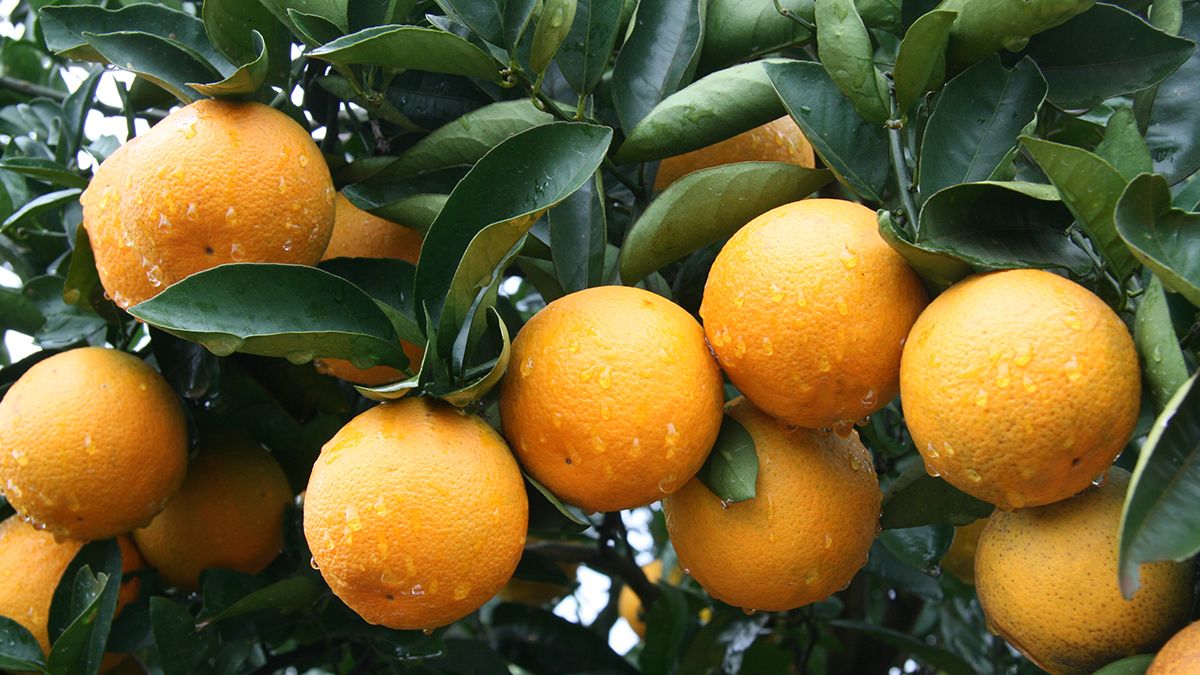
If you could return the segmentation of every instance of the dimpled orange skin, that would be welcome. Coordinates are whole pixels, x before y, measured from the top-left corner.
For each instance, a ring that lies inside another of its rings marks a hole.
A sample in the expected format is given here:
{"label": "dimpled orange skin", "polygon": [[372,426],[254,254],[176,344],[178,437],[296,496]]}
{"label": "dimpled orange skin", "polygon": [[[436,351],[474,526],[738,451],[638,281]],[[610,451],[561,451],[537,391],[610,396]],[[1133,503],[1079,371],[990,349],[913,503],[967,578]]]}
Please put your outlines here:
{"label": "dimpled orange skin", "polygon": [[662,502],[668,530],[682,569],[693,576],[713,598],[741,608],[780,612],[823,600],[846,585],[867,560],[868,552],[876,535],[882,496],[871,457],[854,432],[845,438],[789,426],[759,410],[742,396],[728,403],[725,412],[745,427],[754,441],[760,464],[754,499],[726,505],[696,478]]}
{"label": "dimpled orange skin", "polygon": [[142,360],[120,350],[86,347],[57,354],[34,365],[8,390],[0,404],[0,487],[17,512],[57,534],[84,541],[109,538],[147,524],[179,489],[185,477],[188,457],[188,434],[182,405],[166,380]]}
{"label": "dimpled orange skin", "polygon": [[[32,633],[45,653],[49,652],[48,616],[54,592],[65,570],[84,543],[72,540],[57,542],[50,533],[37,530],[14,514],[0,523],[0,614],[18,622]],[[128,537],[122,536],[117,539],[122,551],[122,571],[126,573],[145,567],[145,562]],[[136,578],[122,584],[118,592],[117,615],[126,604],[137,598],[140,580]],[[106,654],[101,667],[102,672],[123,659],[124,655]]]}
{"label": "dimpled orange skin", "polygon": [[1190,624],[1174,635],[1158,652],[1145,675],[1192,675],[1200,671],[1200,621]]}
{"label": "dimpled orange skin", "polygon": [[523,477],[503,438],[482,420],[434,399],[419,397],[383,403],[354,418],[324,446],[310,477],[304,505],[304,531],[317,566],[334,593],[368,622],[398,629],[431,629],[448,624],[472,613],[495,595],[511,577],[523,552],[528,519],[528,504]]}
{"label": "dimpled orange skin", "polygon": [[794,120],[789,116],[785,116],[718,143],[685,154],[663,159],[660,163],[654,189],[663,190],[678,179],[691,172],[735,162],[754,161],[772,161],[787,162],[812,169],[815,165],[815,158],[813,149]]}
{"label": "dimpled orange skin", "polygon": [[1142,565],[1139,571],[1142,587],[1127,601],[1118,588],[1117,558],[1121,512],[1130,478],[1127,472],[1113,466],[1106,484],[1053,504],[1013,512],[995,511],[981,535],[976,552],[975,573],[977,594],[991,628],[1050,675],[1085,675],[1121,658],[1154,651],[1190,620],[1193,603],[1193,563],[1162,562]]}
{"label": "dimpled orange skin", "polygon": [[283,547],[284,510],[293,495],[282,467],[264,447],[234,431],[207,427],[201,434],[199,455],[190,465],[182,488],[160,514],[147,527],[133,531],[133,537],[148,563],[157,569],[160,577],[165,583],[185,591],[199,591],[201,572],[208,568],[224,568],[251,574],[260,573],[276,558]]}
{"label": "dimpled orange skin", "polygon": [[1011,270],[969,277],[940,295],[915,323],[905,347],[901,368],[901,394],[907,426],[928,467],[962,491],[1006,509],[1049,504],[1081,491],[1110,466],[1129,440],[1140,410],[1141,378],[1137,353],[1127,327],[1101,299],[1074,282],[1041,270]]}
{"label": "dimpled orange skin", "polygon": [[589,512],[610,512],[648,505],[677,490],[699,470],[715,440],[722,419],[723,385],[721,374],[706,345],[701,327],[683,308],[651,292],[624,286],[601,286],[570,294],[549,304],[526,323],[513,342],[509,370],[501,385],[499,401],[503,431],[526,472],[561,499]]}
{"label": "dimpled orange skin", "polygon": [[875,212],[860,204],[836,199],[807,199],[771,210],[742,227],[724,246],[710,270],[700,310],[706,336],[723,370],[739,391],[766,412],[801,427],[835,429],[847,434],[855,422],[886,406],[899,391],[899,365],[904,337],[930,298],[916,272],[878,235]]}
{"label": "dimpled orange skin", "polygon": [[[97,270],[106,291],[120,307],[130,307],[189,275],[228,262],[268,262],[316,265],[328,244],[334,217],[334,189],[327,164],[308,132],[283,113],[258,103],[203,99],[172,112],[117,158],[111,172],[102,165],[96,179],[80,197],[93,249],[104,251],[97,256]],[[118,246],[130,251],[112,252]]]}

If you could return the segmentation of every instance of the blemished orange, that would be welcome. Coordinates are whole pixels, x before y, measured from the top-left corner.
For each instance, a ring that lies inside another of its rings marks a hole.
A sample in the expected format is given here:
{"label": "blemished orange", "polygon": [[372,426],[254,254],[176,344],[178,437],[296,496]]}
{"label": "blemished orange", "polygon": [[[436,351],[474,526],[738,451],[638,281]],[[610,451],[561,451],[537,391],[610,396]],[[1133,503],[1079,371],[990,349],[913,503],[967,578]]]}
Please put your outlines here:
{"label": "blemished orange", "polygon": [[649,291],[623,286],[601,286],[569,294],[550,303],[527,322],[513,341],[509,370],[501,385],[499,402],[503,431],[526,472],[559,498],[588,512],[609,512],[648,505],[677,490],[699,470],[715,440],[722,420],[723,388],[721,373],[705,342],[702,328],[688,312],[670,301]]}
{"label": "blemished orange", "polygon": [[283,547],[284,512],[293,495],[284,471],[272,454],[260,444],[236,431],[214,427],[201,429],[198,455],[191,463],[183,486],[163,511],[146,527],[134,531],[132,535],[148,564],[157,569],[161,579],[167,584],[188,592],[200,590],[200,574],[207,568],[224,568],[257,575],[276,558]]}
{"label": "blemished orange", "polygon": [[986,517],[963,526],[956,527],[951,547],[943,557],[940,563],[942,570],[951,574],[968,585],[974,585],[974,559],[979,537],[988,520]]}
{"label": "blemished orange", "polygon": [[174,112],[103,163],[80,199],[100,278],[108,295],[123,309],[144,300],[190,274],[229,262],[267,262],[315,265],[329,242],[334,217],[334,190],[328,166],[308,132],[286,114],[259,103],[201,99]]}
{"label": "blemished orange", "polygon": [[[18,622],[32,633],[45,653],[49,654],[50,646],[48,627],[49,610],[54,593],[63,574],[84,543],[72,540],[56,541],[52,534],[36,529],[16,514],[0,522],[0,614]],[[145,562],[127,536],[122,536],[118,538],[122,554],[122,572],[126,573],[145,567]],[[135,578],[122,584],[118,592],[117,615],[126,604],[137,598],[140,581]],[[103,671],[116,665],[125,655],[106,654],[101,669]]]}
{"label": "blemished orange", "polygon": [[34,365],[8,390],[0,404],[0,487],[16,512],[58,535],[85,541],[113,537],[147,524],[182,486],[187,467],[189,439],[183,406],[165,378],[139,358],[115,349],[84,347],[56,354]]}
{"label": "blemished orange", "polygon": [[913,327],[906,344],[901,365],[901,395],[907,427],[930,472],[940,476],[961,490],[1006,510],[1051,503],[1080,492],[1111,465],[1131,437],[1140,409],[1141,383],[1138,355],[1126,325],[1100,298],[1074,282],[1046,271],[1019,269],[972,276],[957,283],[932,302]]}
{"label": "blemished orange", "polygon": [[784,611],[822,600],[847,585],[866,560],[878,530],[882,496],[871,456],[853,431],[845,438],[793,426],[767,415],[742,396],[727,403],[726,413],[744,426],[754,441],[760,467],[753,500],[725,504],[696,478],[662,501],[668,532],[684,572],[691,575],[715,599],[747,610]]}
{"label": "blemished orange", "polygon": [[380,404],[357,416],[325,444],[310,476],[304,504],[304,530],[315,564],[336,595],[368,622],[398,629],[433,629],[469,615],[493,597],[511,577],[523,552],[528,521],[528,503],[521,471],[502,437],[480,418],[438,400],[418,396]]}
{"label": "blemished orange", "polygon": [[899,391],[899,367],[904,338],[930,297],[918,275],[878,234],[876,212],[860,204],[838,199],[806,199],[773,209],[746,224],[726,242],[709,272],[700,311],[708,341],[725,373],[737,389],[764,411],[798,426],[849,433],[854,424],[887,405]]}
{"label": "blemished orange", "polygon": [[1172,636],[1156,655],[1145,675],[1191,675],[1200,671],[1200,620],[1190,624]]}
{"label": "blemished orange", "polygon": [[785,116],[712,145],[687,153],[663,159],[660,163],[654,186],[654,190],[663,190],[684,175],[698,170],[736,162],[753,161],[772,161],[787,162],[812,169],[815,165],[815,152],[800,128],[790,116]]}
{"label": "blemished orange", "polygon": [[978,542],[975,566],[976,589],[988,626],[1050,675],[1087,675],[1111,662],[1133,655],[1153,652],[1190,620],[1193,597],[1193,564],[1165,562],[1142,565],[1139,571],[1142,587],[1127,601],[1119,590],[1117,566],[1121,512],[1130,478],[1127,471],[1113,466],[1103,487],[1091,487],[1075,497],[1050,504],[1012,512],[994,511]]}

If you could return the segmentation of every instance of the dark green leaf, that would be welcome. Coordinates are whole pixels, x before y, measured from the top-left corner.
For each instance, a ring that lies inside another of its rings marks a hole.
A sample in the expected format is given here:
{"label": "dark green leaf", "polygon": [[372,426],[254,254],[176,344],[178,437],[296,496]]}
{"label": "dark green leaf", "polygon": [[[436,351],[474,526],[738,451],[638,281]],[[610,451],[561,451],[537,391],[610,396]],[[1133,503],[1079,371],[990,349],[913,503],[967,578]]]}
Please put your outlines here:
{"label": "dark green leaf", "polygon": [[[92,573],[91,565],[82,565],[73,570],[70,564],[59,585],[73,581],[68,613],[73,618],[62,634],[55,639],[47,661],[51,675],[74,673],[94,675],[98,672],[116,605],[121,576],[121,554],[115,538],[101,542],[91,542],[92,552],[86,552],[86,545],[76,557],[103,559],[102,567],[109,572]],[[56,603],[52,603],[51,614],[56,614]]]}
{"label": "dark green leaf", "polygon": [[879,231],[882,238],[906,260],[922,278],[934,296],[973,272],[971,265],[956,257],[946,253],[925,250],[913,244],[908,234],[901,229],[887,210],[881,209],[879,213]]}
{"label": "dark green leaf", "polygon": [[925,14],[915,21],[905,34],[896,56],[893,76],[899,111],[907,112],[928,87],[940,85],[945,75],[945,53],[951,27],[957,15],[954,11],[936,10]]}
{"label": "dark green leaf", "polygon": [[349,31],[348,22],[348,5],[351,0],[258,0],[282,22],[291,26],[288,17],[290,12],[303,14],[318,18],[336,27],[343,35]]}
{"label": "dark green leaf", "polygon": [[898,529],[940,524],[962,526],[989,515],[994,511],[994,506],[960,491],[941,478],[927,475],[922,461],[916,460],[888,487],[883,496],[880,524],[884,529]]}
{"label": "dark green leaf", "polygon": [[113,10],[91,5],[46,6],[39,11],[40,27],[48,49],[64,57],[112,64],[126,68],[125,60],[114,60],[96,48],[87,34],[100,35],[129,32],[151,35],[177,44],[180,50],[198,56],[200,61],[220,72],[223,67],[231,71],[230,65],[210,43],[202,19],[161,4],[137,3]]}
{"label": "dark green leaf", "polygon": [[86,188],[88,184],[87,179],[55,161],[47,159],[24,157],[12,157],[0,161],[0,169],[6,169],[33,179],[40,180],[70,188]]}
{"label": "dark green leaf", "polygon": [[909,565],[931,575],[938,567],[939,563],[949,549],[955,536],[954,526],[947,524],[917,526],[916,527],[887,529],[880,533],[879,538],[889,551],[899,559]]}
{"label": "dark green leaf", "polygon": [[0,668],[11,671],[27,672],[32,671],[40,671],[45,672],[46,661],[45,656],[36,638],[23,625],[8,617],[0,616]]}
{"label": "dark green leaf", "polygon": [[232,74],[223,80],[211,84],[201,83],[187,83],[191,88],[206,96],[232,98],[248,98],[253,96],[262,86],[270,74],[270,64],[264,40],[258,32],[254,30],[253,34],[255,47],[258,51],[256,58],[246,64],[241,66]]}
{"label": "dark green leaf", "polygon": [[634,24],[614,64],[612,97],[623,129],[632,129],[662,100],[676,91],[689,80],[694,72],[702,37],[706,2],[702,0],[640,0],[634,20]]}
{"label": "dark green leaf", "polygon": [[208,0],[201,7],[203,22],[210,41],[229,63],[240,66],[259,59],[259,50],[255,33],[261,37],[265,45],[272,81],[282,81],[286,78],[290,56],[289,49],[291,41],[285,24],[273,16],[269,9],[260,2],[245,2],[241,0]]}
{"label": "dark green leaf", "polygon": [[676,675],[707,675],[711,673],[740,673],[746,653],[757,641],[769,616],[766,612],[750,615],[734,611],[716,613],[709,622],[703,626],[683,657]]}
{"label": "dark green leaf", "polygon": [[1195,386],[1198,375],[1194,375],[1183,384],[1158,417],[1143,447],[1133,474],[1122,514],[1119,556],[1120,586],[1127,599],[1140,587],[1139,570],[1140,564],[1167,560],[1184,561],[1200,551],[1200,515],[1194,507],[1200,497],[1200,387]]}
{"label": "dark green leaf", "polygon": [[821,159],[843,183],[860,195],[873,201],[882,202],[880,195],[889,173],[887,136],[883,127],[866,122],[855,111],[852,103],[843,95],[818,62],[792,62],[783,64],[769,64],[763,65],[775,88],[791,115],[797,122]]}
{"label": "dark green leaf", "polygon": [[575,583],[573,579],[569,578],[560,565],[553,559],[547,556],[527,548],[523,552],[521,558],[513,575],[514,578],[536,583],[556,584],[569,587]]}
{"label": "dark green leaf", "polygon": [[1183,295],[1195,306],[1200,306],[1200,227],[1200,214],[1192,214],[1171,207],[1171,195],[1165,179],[1161,175],[1143,174],[1130,181],[1118,202],[1115,212],[1115,221],[1121,237],[1129,246],[1137,258],[1158,276],[1166,287]]}
{"label": "dark green leaf", "polygon": [[28,335],[33,335],[45,324],[45,320],[37,306],[30,297],[18,290],[6,288],[0,288],[0,327],[4,330],[13,330]]}
{"label": "dark green leaf", "polygon": [[[460,408],[479,402],[498,384],[506,372],[511,358],[511,342],[506,325],[495,309],[496,295],[502,278],[498,275],[488,294],[481,294],[481,298],[472,309],[472,314],[482,315],[488,318],[486,326],[491,329],[496,336],[495,342],[500,344],[500,352],[490,367],[479,376],[474,376],[467,372],[466,385],[456,390],[436,396]],[[471,315],[468,316],[459,340],[467,345],[463,352],[465,356],[470,356],[482,335],[472,338],[470,334]],[[460,344],[456,343],[456,352]]]}
{"label": "dark green leaf", "polygon": [[852,0],[822,0],[816,3],[815,20],[817,28],[817,42],[822,64],[832,80],[845,96],[849,98],[860,116],[872,124],[883,124],[889,118],[888,95],[888,84],[874,64],[874,51],[870,37]]}
{"label": "dark green leaf", "polygon": [[88,43],[109,61],[118,64],[124,69],[137,74],[168,91],[185,104],[204,97],[189,84],[208,82],[223,75],[217,69],[200,59],[197,53],[178,42],[148,33],[131,31],[101,34],[84,33]]}
{"label": "dark green leaf", "polygon": [[944,592],[937,580],[895,557],[880,540],[876,539],[871,546],[867,562],[862,571],[880,578],[893,587],[915,595],[931,603],[941,603],[944,598]]}
{"label": "dark green leaf", "polygon": [[320,16],[302,12],[289,8],[287,12],[287,17],[295,35],[311,48],[315,48],[345,36],[345,30],[339,27],[334,23]]}
{"label": "dark green leaf", "polygon": [[45,212],[62,207],[71,202],[76,201],[82,191],[78,188],[70,188],[45,194],[28,201],[4,220],[0,225],[0,233],[4,233],[26,220],[31,218],[35,218]]}
{"label": "dark green leaf", "polygon": [[742,64],[713,73],[692,83],[658,103],[631,131],[614,158],[617,163],[637,163],[660,159],[693,151],[724,140],[772,121],[786,114],[786,110],[763,68],[763,63],[787,63],[783,58]]}
{"label": "dark green leaf", "polygon": [[1157,276],[1151,275],[1138,305],[1133,326],[1133,336],[1143,363],[1144,383],[1156,405],[1156,413],[1164,410],[1171,397],[1187,381],[1188,369],[1175,332],[1162,283]]}
{"label": "dark green leaf", "polygon": [[491,641],[496,651],[513,663],[531,672],[548,675],[555,674],[598,672],[614,675],[638,675],[639,671],[612,650],[604,639],[583,626],[568,621],[546,610],[512,603],[505,603],[497,606],[492,616]]}
{"label": "dark green leaf", "polygon": [[299,364],[317,357],[346,358],[361,368],[381,364],[403,369],[409,362],[401,350],[396,332],[386,313],[371,298],[349,282],[320,269],[303,266],[257,263],[232,263],[199,272],[171,286],[158,295],[131,308],[131,314],[174,335],[205,344],[216,355],[225,356],[237,351],[267,356],[283,356]]}
{"label": "dark green leaf", "polygon": [[646,637],[639,659],[643,675],[667,675],[676,671],[678,661],[682,655],[682,645],[688,629],[689,611],[687,598],[683,591],[676,587],[660,582],[658,586],[660,593],[645,615]]}
{"label": "dark green leaf", "polygon": [[948,71],[954,74],[1004,48],[1018,50],[1025,46],[1029,37],[1060,24],[1089,9],[1096,0],[1086,0],[1066,2],[1029,2],[1025,0],[944,0],[937,9],[958,11],[959,15],[953,27],[947,57]]}
{"label": "dark green leaf", "polygon": [[734,503],[754,499],[759,466],[753,439],[740,423],[726,415],[723,419],[717,438],[704,464],[695,476],[724,503]]}
{"label": "dark green leaf", "polygon": [[[1152,26],[1131,12],[1109,4],[1099,3],[1092,9],[1060,25],[1033,36],[1023,52],[1037,63],[1048,84],[1047,100],[1064,110],[1089,109],[1112,97],[1144,89],[1159,83],[1183,63],[1194,52],[1195,44],[1189,40],[1171,35]],[[1096,40],[1097,35],[1121,36],[1112,40]]]}
{"label": "dark green leaf", "polygon": [[696,171],[675,182],[654,201],[630,229],[621,250],[620,266],[621,278],[628,283],[637,282],[661,267],[707,245],[728,237],[755,217],[772,209],[804,198],[829,182],[833,178],[829,171],[806,168],[783,162],[740,162]]}
{"label": "dark green leaf", "polygon": [[802,24],[780,14],[778,6],[801,17],[812,25],[815,19],[815,3],[811,0],[730,0],[713,0],[708,6],[700,65],[701,72],[709,72],[810,41],[813,36]]}
{"label": "dark green leaf", "polygon": [[321,589],[311,580],[304,576],[293,576],[279,581],[266,587],[248,594],[212,618],[210,622],[215,623],[252,612],[263,610],[273,610],[286,613],[300,610],[306,608],[320,595]]}
{"label": "dark green leaf", "polygon": [[1106,126],[1103,139],[1095,149],[1096,155],[1105,160],[1117,170],[1127,182],[1142,173],[1152,173],[1153,163],[1146,141],[1138,130],[1136,121],[1132,108],[1120,107],[1111,115]]}
{"label": "dark green leaf", "polygon": [[82,599],[82,606],[76,601],[78,577],[79,572],[86,567],[94,572],[88,571],[94,583],[96,574],[107,574],[117,579],[121,578],[122,562],[122,552],[116,541],[112,539],[92,542],[80,549],[67,566],[53,595],[47,622],[48,634],[52,644],[56,642],[62,633],[67,630],[79,615],[80,608],[91,602],[90,598]]}
{"label": "dark green leaf", "polygon": [[415,266],[405,260],[376,258],[339,258],[320,262],[319,268],[336,275],[352,283],[372,298],[400,314],[403,320],[392,319],[401,340],[420,345],[425,343],[425,336],[421,333],[417,324],[413,293]]}
{"label": "dark green leaf", "polygon": [[412,26],[391,26],[372,27],[337,39],[309,52],[311,56],[338,62],[382,66],[390,68],[408,68],[433,72],[472,76],[497,82],[502,79],[499,69],[491,57],[464,39],[443,31]]}
{"label": "dark green leaf", "polygon": [[1154,654],[1143,654],[1125,658],[1110,664],[1096,671],[1093,675],[1145,675],[1155,656]]}
{"label": "dark green leaf", "polygon": [[510,670],[506,661],[494,652],[487,643],[481,640],[472,640],[461,638],[446,638],[445,643],[445,654],[439,658],[431,659],[428,663],[437,667],[438,671],[455,675],[510,675]]}
{"label": "dark green leaf", "polygon": [[578,0],[575,18],[566,40],[558,52],[557,61],[564,78],[575,92],[582,97],[590,93],[599,82],[609,63],[617,36],[623,4],[622,0]]}
{"label": "dark green leaf", "polygon": [[862,621],[834,620],[829,624],[862,633],[900,650],[948,675],[975,675],[975,671],[968,663],[952,652],[928,644],[924,641],[913,636],[885,627]]}
{"label": "dark green leaf", "polygon": [[437,4],[450,16],[456,21],[469,29],[474,33],[494,45],[501,46],[505,45],[504,26],[504,10],[505,2],[501,0],[437,0]]}
{"label": "dark green leaf", "polygon": [[521,39],[527,35],[527,29],[534,13],[535,6],[543,6],[543,17],[551,3],[538,3],[534,0],[507,0],[503,4],[503,12],[502,25],[504,42],[502,44],[508,52],[511,60],[517,60],[518,43],[527,48],[530,41]]}
{"label": "dark green leaf", "polygon": [[579,533],[591,527],[591,523],[574,512],[542,485],[525,474],[526,490],[530,503],[529,531]]}
{"label": "dark green leaf", "polygon": [[155,642],[160,657],[164,675],[199,675],[210,671],[204,667],[209,657],[216,653],[218,646],[215,633],[197,630],[195,621],[185,608],[162,596],[150,597],[150,615]]}
{"label": "dark green leaf", "polygon": [[[1193,52],[1186,62],[1159,85],[1153,103],[1150,123],[1144,136],[1151,152],[1154,172],[1163,175],[1172,186],[1182,181],[1200,169],[1200,118],[1195,113],[1195,102],[1200,99],[1200,52]],[[1179,35],[1194,42],[1200,42],[1200,3],[1188,3],[1184,5],[1184,20]]]}
{"label": "dark green leaf", "polygon": [[34,303],[45,320],[41,328],[33,335],[40,347],[47,349],[70,347],[105,329],[107,324],[103,318],[91,312],[66,304],[63,299],[65,278],[54,275],[46,275],[32,278],[22,287],[22,294]]}
{"label": "dark green leaf", "polygon": [[444,194],[417,194],[372,209],[370,213],[415,230],[424,236],[440,212],[449,196]]}
{"label": "dark green leaf", "polygon": [[919,165],[919,186],[922,199],[927,199],[940,190],[956,184],[989,180],[1001,164],[1010,160],[1022,131],[1035,117],[1046,91],[1046,86],[1034,62],[1022,59],[1011,71],[1003,69],[998,58],[990,58],[970,68],[947,83],[927,124],[921,147]]}
{"label": "dark green leaf", "polygon": [[406,130],[424,134],[424,129],[414,123],[386,97],[369,97],[359,91],[345,77],[337,76],[324,76],[314,79],[317,84],[338,99],[355,103],[370,112],[373,116],[392,123]]}
{"label": "dark green leaf", "polygon": [[534,73],[543,73],[568,36],[575,19],[578,0],[547,0],[535,29],[530,58],[530,66]]}
{"label": "dark green leaf", "polygon": [[563,290],[569,293],[600,285],[602,281],[607,237],[607,225],[602,190],[597,176],[550,210],[547,214],[555,274]]}

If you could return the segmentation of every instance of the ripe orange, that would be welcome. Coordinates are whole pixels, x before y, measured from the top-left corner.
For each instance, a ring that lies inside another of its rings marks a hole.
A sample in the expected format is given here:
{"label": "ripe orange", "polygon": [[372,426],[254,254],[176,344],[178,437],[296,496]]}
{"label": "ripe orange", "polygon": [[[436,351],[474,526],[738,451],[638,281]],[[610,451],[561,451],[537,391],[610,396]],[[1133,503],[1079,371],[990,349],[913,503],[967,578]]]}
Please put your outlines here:
{"label": "ripe orange", "polygon": [[1192,563],[1163,562],[1143,565],[1140,570],[1141,587],[1130,601],[1123,597],[1118,586],[1117,561],[1121,513],[1129,480],[1129,473],[1114,466],[1105,485],[1052,504],[1011,512],[995,511],[979,539],[975,564],[976,590],[990,627],[1050,675],[1086,675],[1117,659],[1154,651],[1189,621],[1193,599]]}
{"label": "ripe orange", "polygon": [[150,522],[182,485],[187,466],[188,434],[182,405],[166,380],[141,359],[114,349],[86,347],[57,354],[34,365],[9,390],[0,403],[0,484],[11,505],[22,515],[55,534],[85,541],[113,537]]}
{"label": "ripe orange", "polygon": [[308,132],[284,113],[257,103],[203,99],[177,110],[103,163],[80,200],[98,271],[106,292],[123,308],[142,301],[188,275],[224,263],[241,261],[316,264],[325,250],[333,226],[333,186],[328,167]]}
{"label": "ripe orange", "polygon": [[742,396],[728,403],[725,412],[745,427],[753,439],[760,464],[754,499],[726,505],[696,478],[662,502],[668,531],[684,573],[691,574],[712,597],[732,605],[755,610],[787,610],[824,599],[850,582],[855,573],[866,563],[868,552],[877,533],[882,496],[871,457],[854,432],[845,438],[791,426],[762,412]]}
{"label": "ripe orange", "polygon": [[1190,624],[1174,635],[1158,652],[1145,675],[1189,675],[1200,671],[1200,620]]}
{"label": "ripe orange", "polygon": [[522,554],[528,521],[528,503],[520,470],[502,437],[482,420],[441,401],[420,397],[383,403],[354,418],[324,446],[310,477],[304,507],[304,530],[316,565],[334,593],[368,622],[398,629],[431,629],[451,623],[478,609],[509,580]]}
{"label": "ripe orange", "polygon": [[587,511],[615,511],[647,505],[675,491],[699,470],[716,438],[722,418],[723,387],[720,371],[707,348],[701,328],[688,312],[663,297],[633,287],[603,286],[576,292],[553,301],[525,324],[512,344],[510,373],[503,379],[499,402],[503,430],[526,471],[559,498]]}
{"label": "ripe orange", "polygon": [[[80,541],[66,540],[60,543],[48,532],[38,530],[15,514],[0,523],[0,614],[18,622],[32,633],[46,654],[50,649],[48,626],[49,610],[55,590],[68,565],[83,545]],[[118,540],[122,553],[122,571],[127,573],[145,566],[144,561],[128,537],[122,535]],[[120,586],[116,612],[137,598],[140,581],[135,578]],[[106,654],[101,671],[116,665],[125,655]]]}
{"label": "ripe orange", "polygon": [[1005,509],[1049,504],[1081,491],[1110,466],[1129,439],[1139,414],[1141,385],[1138,356],[1126,325],[1102,300],[1076,283],[1042,270],[1011,270],[969,277],[940,295],[917,320],[905,346],[901,368],[901,394],[907,426],[929,469],[963,491]]}
{"label": "ripe orange", "polygon": [[974,585],[974,560],[979,537],[987,523],[989,519],[983,518],[967,525],[956,527],[955,533],[951,547],[943,557],[940,564],[943,571],[951,573],[960,580],[970,585]]}
{"label": "ripe orange", "polygon": [[772,161],[787,162],[810,168],[815,166],[814,150],[795,121],[789,116],[785,116],[715,144],[687,153],[664,159],[660,162],[654,189],[663,190],[678,179],[691,172],[735,162],[754,161]]}
{"label": "ripe orange", "polygon": [[899,390],[899,364],[904,339],[929,297],[918,275],[878,234],[875,212],[855,202],[829,199],[806,199],[771,210],[742,227],[723,247],[709,273],[700,310],[708,340],[726,374],[738,390],[765,412],[802,427],[835,429],[847,434],[855,423],[888,404]]}
{"label": "ripe orange", "polygon": [[235,431],[218,428],[204,428],[200,436],[199,455],[191,464],[182,488],[162,512],[147,527],[133,531],[133,538],[150,566],[155,567],[164,582],[185,591],[199,591],[201,572],[208,568],[222,568],[256,574],[268,566],[283,548],[283,523],[285,506],[292,500],[292,492],[284,472],[276,460],[263,446]]}

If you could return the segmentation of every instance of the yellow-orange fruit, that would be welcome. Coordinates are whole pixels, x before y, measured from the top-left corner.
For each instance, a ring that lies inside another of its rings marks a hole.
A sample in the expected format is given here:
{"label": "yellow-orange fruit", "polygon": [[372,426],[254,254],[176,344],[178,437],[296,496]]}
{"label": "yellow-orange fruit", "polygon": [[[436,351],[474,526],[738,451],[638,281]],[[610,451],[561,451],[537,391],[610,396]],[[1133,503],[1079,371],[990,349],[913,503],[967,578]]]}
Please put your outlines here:
{"label": "yellow-orange fruit", "polygon": [[1158,652],[1145,675],[1191,675],[1200,671],[1200,621],[1190,624],[1175,634]]}
{"label": "yellow-orange fruit", "polygon": [[720,428],[723,391],[721,374],[707,347],[701,327],[683,308],[653,293],[632,287],[603,286],[576,292],[553,301],[525,324],[512,344],[510,368],[502,383],[499,401],[503,430],[526,471],[562,500],[588,511],[615,511],[648,505],[675,491],[700,469]]}
{"label": "yellow-orange fruit", "polygon": [[753,500],[725,504],[696,478],[662,502],[668,531],[683,571],[693,576],[712,597],[743,609],[782,611],[823,600],[847,584],[864,564],[877,531],[882,497],[871,456],[853,431],[847,438],[791,426],[762,412],[742,396],[727,403],[726,413],[744,426],[753,439],[760,466]]}
{"label": "yellow-orange fruit", "polygon": [[88,189],[79,197],[103,288],[120,307],[130,307],[189,275],[228,262],[271,262],[315,265],[320,259],[332,232],[334,191],[327,164],[308,132],[284,113],[258,103],[203,99],[175,111],[101,165]]}
{"label": "yellow-orange fruit", "polygon": [[754,161],[770,161],[787,162],[811,169],[816,164],[813,148],[791,116],[785,116],[712,145],[687,153],[663,159],[660,163],[655,182],[655,190],[663,190],[678,179],[691,172],[735,162]]}
{"label": "yellow-orange fruit", "polygon": [[335,594],[368,622],[398,629],[431,629],[451,623],[475,611],[498,592],[510,578],[523,552],[528,520],[528,506],[523,477],[503,438],[481,419],[434,399],[419,397],[383,403],[354,418],[324,446],[310,477],[304,505],[304,529],[315,563]]}
{"label": "yellow-orange fruit", "polygon": [[899,364],[904,339],[929,297],[916,272],[879,236],[875,212],[860,204],[836,199],[807,199],[771,210],[742,227],[722,248],[708,275],[700,311],[708,341],[726,374],[739,391],[767,413],[808,429],[830,428],[847,434],[855,422],[886,406],[899,391]]}
{"label": "yellow-orange fruit", "polygon": [[150,566],[155,567],[164,582],[185,591],[199,591],[201,571],[210,568],[223,568],[256,575],[272,562],[283,548],[283,523],[285,506],[292,500],[292,492],[282,467],[263,446],[237,432],[218,428],[206,428],[201,432],[198,457],[191,463],[183,487],[162,512],[146,527],[133,532],[134,539]]}
{"label": "yellow-orange fruit", "polygon": [[943,571],[948,572],[969,585],[974,585],[974,559],[979,537],[988,521],[986,517],[967,525],[956,527],[955,533],[951,547],[943,557],[940,564]]}
{"label": "yellow-orange fruit", "polygon": [[139,358],[119,350],[87,347],[56,354],[32,366],[6,393],[0,405],[0,485],[10,504],[23,516],[59,535],[85,541],[113,537],[150,522],[183,483],[187,465],[188,434],[182,405],[165,379]]}
{"label": "yellow-orange fruit", "polygon": [[930,472],[940,476],[961,490],[1006,510],[1052,503],[1083,490],[1112,464],[1129,439],[1140,412],[1141,377],[1137,353],[1126,325],[1103,301],[1082,286],[1046,271],[1020,269],[967,277],[934,300],[914,325],[905,346],[901,367],[901,392],[906,424]]}
{"label": "yellow-orange fruit", "polygon": [[1190,620],[1193,597],[1193,564],[1165,562],[1142,565],[1139,572],[1142,586],[1129,601],[1119,591],[1117,565],[1120,519],[1130,474],[1113,466],[1103,487],[1092,487],[1070,499],[1012,512],[994,511],[978,542],[975,566],[976,591],[990,627],[1050,675],[1087,675],[1111,662],[1137,654],[1153,652]]}

